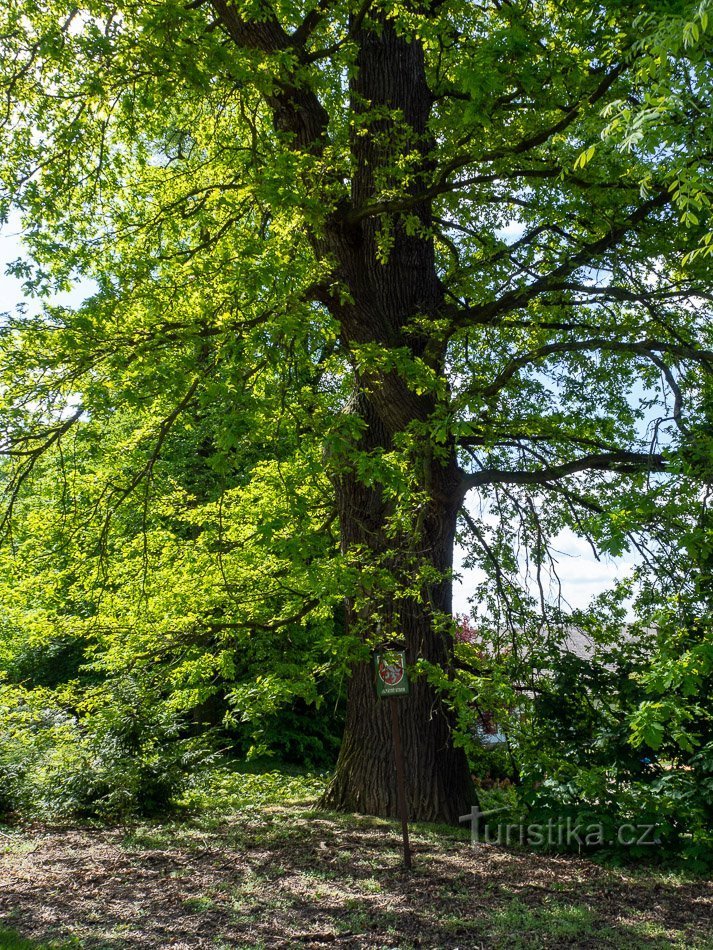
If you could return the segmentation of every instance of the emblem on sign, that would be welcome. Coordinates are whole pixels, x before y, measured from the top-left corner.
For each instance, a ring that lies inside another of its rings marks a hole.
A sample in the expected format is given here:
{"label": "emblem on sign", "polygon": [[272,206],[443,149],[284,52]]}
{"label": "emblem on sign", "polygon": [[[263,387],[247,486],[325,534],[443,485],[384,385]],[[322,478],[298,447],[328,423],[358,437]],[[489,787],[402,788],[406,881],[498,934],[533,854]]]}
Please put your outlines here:
{"label": "emblem on sign", "polygon": [[378,697],[405,695],[410,691],[405,666],[405,652],[390,651],[375,655],[376,679],[377,693]]}

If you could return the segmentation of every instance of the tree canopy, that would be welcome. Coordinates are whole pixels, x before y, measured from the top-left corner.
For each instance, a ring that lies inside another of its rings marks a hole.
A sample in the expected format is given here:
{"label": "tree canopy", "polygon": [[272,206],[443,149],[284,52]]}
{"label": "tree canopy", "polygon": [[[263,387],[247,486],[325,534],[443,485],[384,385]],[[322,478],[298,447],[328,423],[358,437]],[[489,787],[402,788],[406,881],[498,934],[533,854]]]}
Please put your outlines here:
{"label": "tree canopy", "polygon": [[[329,802],[341,806],[394,814],[395,796],[382,710],[370,691],[369,651],[377,641],[404,642],[417,685],[402,714],[415,779],[409,806],[416,817],[456,819],[470,798],[465,757],[452,741],[458,676],[451,613],[452,550],[457,537],[488,575],[480,597],[479,626],[510,639],[526,666],[547,640],[542,626],[567,624],[565,605],[547,591],[550,539],[566,527],[615,555],[634,543],[656,579],[644,594],[669,610],[694,601],[659,581],[681,568],[682,536],[709,537],[704,516],[710,424],[711,308],[711,2],[432,0],[428,2],[85,2],[9,0],[2,9],[0,212],[20,211],[27,256],[13,267],[41,306],[5,316],[2,333],[2,416],[7,533],[21,557],[6,555],[6,569],[23,594],[4,610],[19,630],[82,629],[102,663],[116,670],[171,652],[177,703],[202,703],[219,677],[243,679],[231,697],[240,717],[294,695],[311,702],[324,670],[351,671],[346,732]],[[52,305],[51,296],[82,277],[95,289],[78,309]],[[529,586],[519,578],[524,554],[532,568]]]}

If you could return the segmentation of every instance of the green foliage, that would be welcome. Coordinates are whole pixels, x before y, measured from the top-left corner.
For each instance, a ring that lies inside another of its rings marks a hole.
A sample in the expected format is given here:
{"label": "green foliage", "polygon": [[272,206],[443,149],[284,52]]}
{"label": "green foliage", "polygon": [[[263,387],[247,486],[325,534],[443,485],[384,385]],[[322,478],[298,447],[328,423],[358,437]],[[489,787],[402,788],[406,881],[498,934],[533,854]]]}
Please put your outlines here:
{"label": "green foliage", "polygon": [[[546,824],[548,820],[596,830],[591,847],[625,859],[682,860],[699,870],[710,869],[713,856],[710,742],[699,747],[701,731],[707,731],[710,713],[709,692],[695,694],[696,711],[692,713],[690,699],[685,713],[674,689],[666,691],[666,700],[652,701],[651,680],[663,654],[665,634],[649,631],[642,657],[635,636],[615,650],[605,649],[586,660],[567,654],[553,655],[549,670],[537,681],[537,692],[512,728],[523,803],[527,805],[527,821]],[[573,837],[568,846],[579,849],[582,842]],[[692,741],[691,729],[699,736]]]}
{"label": "green foliage", "polygon": [[117,684],[111,682],[92,694],[81,696],[82,716],[73,715],[57,704],[57,696],[40,688],[30,691],[15,687],[0,687],[0,726],[3,736],[0,758],[3,794],[2,811],[54,819],[72,816],[114,819],[165,812],[195,770],[207,764],[211,757],[205,743],[181,734],[181,722],[136,683],[127,679]]}
{"label": "green foliage", "polygon": [[[334,539],[320,530],[325,511],[319,494],[325,490],[314,460],[289,454],[277,464],[254,462],[252,482],[232,474],[232,488],[203,461],[189,460],[192,438],[169,454],[154,474],[154,505],[148,515],[140,498],[129,498],[115,518],[102,508],[100,469],[126,434],[119,419],[103,440],[99,457],[90,421],[83,426],[73,448],[81,470],[68,484],[62,459],[49,454],[33,474],[32,491],[14,509],[13,548],[1,553],[6,584],[0,587],[0,671],[7,685],[2,720],[10,738],[2,751],[5,809],[26,813],[116,816],[134,813],[150,814],[167,807],[211,749],[219,746],[228,757],[271,754],[290,762],[322,768],[334,763],[343,721],[343,684],[349,644],[338,619],[338,571],[332,565]],[[311,541],[293,539],[298,520],[312,533]],[[57,479],[65,481],[62,495],[53,502],[51,487]],[[15,696],[22,714],[11,711]]]}
{"label": "green foliage", "polygon": [[246,752],[248,758],[268,754],[273,755],[279,762],[313,769],[330,768],[336,762],[344,726],[344,704],[342,699],[335,708],[332,696],[319,696],[319,705],[307,705],[301,699],[285,706],[276,714],[258,718],[259,733],[251,735],[251,743]]}

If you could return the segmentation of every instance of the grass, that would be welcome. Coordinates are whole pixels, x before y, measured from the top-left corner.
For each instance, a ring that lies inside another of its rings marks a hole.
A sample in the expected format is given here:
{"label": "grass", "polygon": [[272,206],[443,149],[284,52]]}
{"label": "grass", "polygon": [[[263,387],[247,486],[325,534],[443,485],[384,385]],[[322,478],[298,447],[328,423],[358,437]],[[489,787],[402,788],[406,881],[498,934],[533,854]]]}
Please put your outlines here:
{"label": "grass", "polygon": [[1,926],[0,931],[0,950],[68,950],[82,946],[73,940],[65,941],[39,942],[25,938],[15,931]]}
{"label": "grass", "polygon": [[206,823],[210,823],[211,819],[222,819],[227,812],[246,814],[259,811],[269,805],[281,805],[302,801],[310,802],[317,798],[325,788],[327,777],[326,773],[307,773],[297,769],[277,768],[272,761],[258,761],[221,768],[199,776],[193,784],[175,803],[180,809],[201,816]]}

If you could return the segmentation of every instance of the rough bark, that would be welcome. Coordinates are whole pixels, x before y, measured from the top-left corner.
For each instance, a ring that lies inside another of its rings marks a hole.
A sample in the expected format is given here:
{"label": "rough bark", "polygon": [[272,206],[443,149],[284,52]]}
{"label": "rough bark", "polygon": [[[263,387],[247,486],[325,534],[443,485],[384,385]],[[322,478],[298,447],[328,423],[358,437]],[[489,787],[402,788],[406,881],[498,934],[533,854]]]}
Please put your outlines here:
{"label": "rough bark", "polygon": [[[336,481],[344,553],[356,545],[366,547],[375,557],[385,557],[397,579],[410,569],[412,556],[436,569],[444,578],[421,591],[421,598],[390,600],[386,597],[380,616],[384,629],[395,632],[397,640],[405,646],[408,665],[423,659],[448,670],[451,663],[452,638],[436,622],[440,615],[451,615],[451,583],[448,575],[451,568],[457,506],[454,501],[459,473],[453,459],[450,464],[435,463],[431,471],[431,500],[424,512],[417,553],[405,538],[402,547],[383,531],[390,512],[378,489],[366,488],[353,473],[343,469]],[[406,764],[408,814],[411,819],[455,823],[475,799],[464,753],[452,745],[450,714],[433,688],[422,678],[412,679],[410,695],[399,700],[400,723]],[[376,698],[372,663],[357,663],[349,683],[346,726],[335,773],[322,802],[328,807],[397,818],[396,778],[388,703]],[[368,422],[358,448],[363,451],[376,447],[389,448],[389,436],[368,398],[361,393],[354,408]],[[347,626],[366,638],[375,633],[358,615],[353,603],[347,602]],[[403,575],[404,584],[413,579]]]}
{"label": "rough bark", "polygon": [[[362,545],[378,556],[391,549],[394,575],[410,570],[409,556],[416,556],[444,577],[421,592],[421,597],[385,605],[383,623],[405,644],[407,664],[423,658],[448,670],[452,647],[450,636],[437,626],[438,615],[451,615],[451,571],[460,477],[453,446],[444,458],[433,459],[427,441],[413,459],[429,499],[411,538],[398,542],[383,536],[389,511],[378,490],[364,487],[352,473],[342,470],[336,481],[343,549]],[[343,278],[351,289],[354,306],[339,316],[347,342],[372,342],[407,349],[413,356],[423,358],[429,341],[411,328],[415,315],[436,316],[443,303],[432,240],[407,234],[399,220],[393,221],[393,244],[387,262],[378,260],[379,219],[365,218],[347,243],[337,247]],[[450,717],[439,697],[424,679],[417,679],[399,707],[407,774],[408,811],[411,819],[456,822],[474,800],[464,752],[452,746]],[[335,774],[323,801],[333,808],[397,816],[397,792],[388,706],[375,697],[373,666],[364,662],[355,668],[349,686],[346,728]],[[358,36],[360,50],[352,89],[354,114],[379,105],[401,113],[393,140],[407,139],[407,147],[428,153],[427,123],[432,101],[426,81],[422,46],[398,36],[387,22],[379,32],[362,30]],[[390,449],[392,437],[415,421],[426,422],[437,406],[432,395],[416,395],[396,373],[358,380],[360,393],[354,407],[366,423],[359,450]],[[370,123],[368,136],[355,135],[351,144],[356,164],[352,188],[352,206],[357,209],[374,199],[377,177],[390,162],[391,131],[388,119]],[[424,200],[417,208],[423,224],[429,224],[430,206]],[[351,625],[360,623],[350,603],[346,612]],[[428,359],[441,361],[444,355],[435,347]]]}

